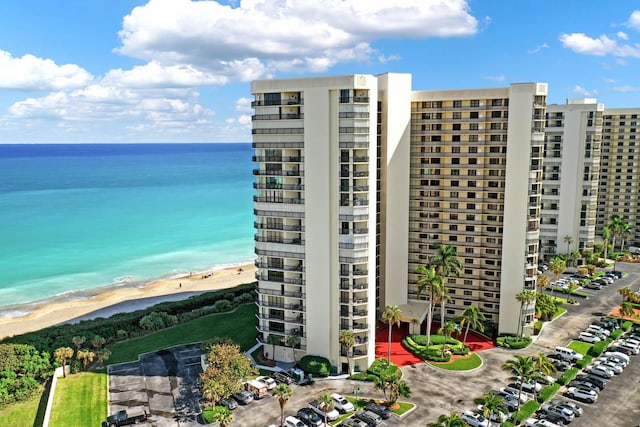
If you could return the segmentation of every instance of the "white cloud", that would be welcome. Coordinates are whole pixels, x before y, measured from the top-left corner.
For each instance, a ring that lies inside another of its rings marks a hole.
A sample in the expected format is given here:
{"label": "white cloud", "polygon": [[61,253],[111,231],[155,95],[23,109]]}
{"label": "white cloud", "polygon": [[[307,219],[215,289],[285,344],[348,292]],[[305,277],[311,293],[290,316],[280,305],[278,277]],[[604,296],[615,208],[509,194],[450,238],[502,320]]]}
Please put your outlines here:
{"label": "white cloud", "polygon": [[243,125],[247,125],[251,124],[251,116],[249,115],[242,115],[238,118],[237,122]]}
{"label": "white cloud", "polygon": [[581,54],[600,56],[610,55],[620,57],[625,57],[640,58],[640,46],[636,45],[618,45],[616,41],[611,39],[605,35],[602,35],[598,38],[592,38],[582,33],[574,33],[570,34],[561,34],[560,40],[565,48],[569,48],[575,52]]}
{"label": "white cloud", "polygon": [[251,105],[252,99],[244,97],[242,97],[237,100],[236,101],[235,107],[236,111],[248,113],[252,111]]}
{"label": "white cloud", "polygon": [[624,86],[620,86],[614,87],[611,89],[616,92],[628,93],[635,92],[640,92],[640,86],[633,86],[628,85]]}
{"label": "white cloud", "polygon": [[196,68],[216,74],[229,70],[250,70],[240,76],[240,80],[251,80],[275,71],[307,70],[323,71],[336,63],[376,58],[380,55],[369,46],[372,41],[384,38],[416,38],[467,36],[476,34],[478,22],[470,13],[467,3],[462,0],[368,0],[328,0],[321,2],[302,0],[242,0],[237,8],[214,1],[168,0],[150,0],[147,4],[137,7],[123,19],[123,29],[119,33],[123,45],[116,50],[122,54],[165,64],[190,64]]}
{"label": "white cloud", "polygon": [[628,41],[629,37],[627,33],[621,31],[616,34],[618,38],[619,38],[626,41],[627,39]]}
{"label": "white cloud", "polygon": [[611,78],[603,78],[602,80],[606,83],[611,84],[616,83],[616,80]]}
{"label": "white cloud", "polygon": [[628,22],[627,25],[632,28],[638,30],[640,30],[640,10],[636,10],[631,14]]}
{"label": "white cloud", "polygon": [[541,45],[536,46],[534,49],[528,51],[529,54],[534,54],[539,53],[542,49],[546,49],[549,48],[548,44],[546,43],[544,43]]}
{"label": "white cloud", "polygon": [[597,90],[588,90],[578,85],[575,85],[571,90],[572,92],[581,96],[588,97],[593,97],[597,95]]}
{"label": "white cloud", "polygon": [[8,52],[0,50],[0,88],[4,89],[25,90],[31,91],[36,90],[60,90],[81,87],[93,79],[92,75],[80,67],[73,64],[57,65],[53,60],[38,58],[32,55],[25,55],[20,58],[15,58]]}
{"label": "white cloud", "polygon": [[486,80],[494,81],[499,82],[504,82],[506,79],[507,78],[503,75],[492,76],[488,75],[483,75],[482,78]]}

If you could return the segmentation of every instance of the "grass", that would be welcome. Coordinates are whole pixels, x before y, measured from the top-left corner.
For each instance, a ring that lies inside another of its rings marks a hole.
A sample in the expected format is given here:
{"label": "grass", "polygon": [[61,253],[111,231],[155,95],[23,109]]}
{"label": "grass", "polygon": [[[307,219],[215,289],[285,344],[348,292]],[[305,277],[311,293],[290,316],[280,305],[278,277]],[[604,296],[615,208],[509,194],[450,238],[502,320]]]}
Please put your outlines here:
{"label": "grass", "polygon": [[574,340],[569,343],[568,348],[572,349],[581,354],[585,356],[587,355],[592,346],[592,344],[580,341],[578,341]]}
{"label": "grass", "polygon": [[60,427],[76,425],[91,426],[98,426],[107,417],[107,375],[102,373],[84,372],[81,373],[58,378],[50,422],[50,427]]}
{"label": "grass", "polygon": [[159,331],[146,336],[117,343],[111,348],[112,354],[108,361],[109,364],[113,364],[137,360],[139,354],[188,343],[203,341],[216,337],[228,337],[241,346],[241,351],[246,351],[255,344],[256,330],[252,327],[239,327],[239,325],[253,325],[255,320],[256,306],[252,303],[239,306],[234,312],[214,314],[207,316],[170,328]]}
{"label": "grass", "polygon": [[[45,394],[37,394],[31,399],[10,405],[1,409],[0,412],[0,426],[23,427],[31,427],[39,425],[42,425],[47,395]],[[41,397],[44,397],[44,402],[41,406],[40,404]],[[41,410],[42,414],[39,414],[39,407],[42,406]]]}
{"label": "grass", "polygon": [[452,362],[448,363],[427,362],[434,366],[444,370],[461,371],[470,370],[476,368],[482,364],[482,360],[476,353],[472,353],[469,357],[455,357]]}

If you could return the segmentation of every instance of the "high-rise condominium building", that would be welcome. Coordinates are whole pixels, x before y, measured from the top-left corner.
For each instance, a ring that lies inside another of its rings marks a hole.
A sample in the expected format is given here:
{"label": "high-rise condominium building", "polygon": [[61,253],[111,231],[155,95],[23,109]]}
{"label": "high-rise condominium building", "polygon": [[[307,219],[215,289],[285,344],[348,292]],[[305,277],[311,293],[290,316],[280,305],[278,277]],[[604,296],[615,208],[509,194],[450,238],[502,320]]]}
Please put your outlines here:
{"label": "high-rise condominium building", "polygon": [[640,108],[609,109],[604,109],[602,140],[601,172],[597,202],[597,234],[602,237],[602,229],[610,224],[612,216],[619,215],[633,228],[627,235],[616,237],[616,251],[623,237],[626,243],[625,247],[631,244],[640,245],[640,211],[638,207],[640,203],[640,149],[639,127]]}
{"label": "high-rise condominium building", "polygon": [[542,214],[540,233],[540,250],[542,255],[547,257],[577,249],[593,248],[595,240],[598,188],[600,169],[603,105],[598,103],[593,99],[568,100],[564,105],[551,104],[547,106],[547,117],[545,131],[545,144],[543,170]]}
{"label": "high-rise condominium building", "polygon": [[409,74],[386,74],[257,81],[252,83],[254,115],[253,124],[256,247],[259,339],[271,344],[264,347],[269,357],[292,361],[304,354],[323,355],[342,370],[346,370],[346,350],[339,345],[341,331],[353,331],[355,338],[351,363],[364,371],[374,359],[376,314],[387,305],[399,305],[405,322],[425,320],[427,304],[416,293],[417,267],[426,264],[438,245],[454,245],[464,266],[460,276],[446,279],[450,297],[445,314],[449,319],[472,304],[479,307],[500,332],[516,332],[522,320],[527,332],[532,328],[533,307],[526,307],[522,317],[515,295],[524,289],[535,289],[537,267],[546,95],[546,83],[516,84],[496,89],[412,92]]}

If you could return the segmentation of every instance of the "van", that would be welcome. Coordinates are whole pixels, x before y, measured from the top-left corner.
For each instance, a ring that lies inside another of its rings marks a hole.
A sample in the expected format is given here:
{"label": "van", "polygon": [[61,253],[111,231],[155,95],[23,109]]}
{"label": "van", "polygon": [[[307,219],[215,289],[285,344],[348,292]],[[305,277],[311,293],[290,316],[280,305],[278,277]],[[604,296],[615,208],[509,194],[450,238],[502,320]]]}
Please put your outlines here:
{"label": "van", "polygon": [[571,349],[564,347],[556,347],[554,351],[554,353],[560,357],[565,360],[574,361],[574,362],[583,359],[583,355]]}
{"label": "van", "polygon": [[245,381],[244,386],[245,390],[253,394],[253,398],[257,400],[267,396],[268,392],[268,388],[266,384],[260,381],[256,380],[250,380],[246,382]]}
{"label": "van", "polygon": [[362,410],[357,412],[355,416],[359,419],[365,422],[368,426],[373,427],[377,426],[383,422],[382,418],[378,415],[370,411]]}

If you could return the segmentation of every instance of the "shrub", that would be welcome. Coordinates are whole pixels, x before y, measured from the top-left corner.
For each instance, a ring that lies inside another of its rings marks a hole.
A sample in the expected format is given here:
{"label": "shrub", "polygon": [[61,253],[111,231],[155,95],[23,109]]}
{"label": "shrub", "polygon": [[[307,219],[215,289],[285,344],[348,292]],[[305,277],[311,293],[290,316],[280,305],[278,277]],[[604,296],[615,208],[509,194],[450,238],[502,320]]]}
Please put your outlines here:
{"label": "shrub", "polygon": [[519,336],[508,335],[502,336],[497,338],[497,344],[498,346],[510,349],[520,349],[525,348],[530,345],[532,341],[531,337],[527,336]]}
{"label": "shrub", "polygon": [[624,331],[621,330],[621,329],[617,329],[613,331],[610,336],[611,339],[614,340],[618,339],[622,335]]}
{"label": "shrub", "polygon": [[515,427],[514,424],[508,421],[506,421],[501,424],[501,427]]}
{"label": "shrub", "polygon": [[528,402],[521,406],[520,410],[516,419],[517,424],[521,423],[528,418],[540,408],[540,404],[534,400]]}
{"label": "shrub", "polygon": [[538,402],[542,403],[548,400],[554,395],[557,393],[560,388],[560,384],[555,383],[547,386],[542,389],[539,393],[537,398]]}
{"label": "shrub", "polygon": [[593,346],[589,349],[588,354],[594,357],[598,357],[599,356],[606,350],[613,340],[611,339],[613,338],[608,338],[604,340],[593,344]]}
{"label": "shrub", "polygon": [[569,369],[559,377],[556,381],[557,384],[561,385],[565,385],[569,383],[576,376],[579,371],[579,368],[573,367]]}
{"label": "shrub", "polygon": [[589,355],[586,355],[583,359],[576,362],[576,367],[580,368],[581,369],[585,367],[589,364],[591,363],[593,357]]}
{"label": "shrub", "polygon": [[327,377],[331,371],[331,364],[328,359],[320,356],[306,355],[299,362],[301,369],[308,373],[312,374],[314,376],[323,377]]}
{"label": "shrub", "polygon": [[628,332],[633,324],[633,322],[629,321],[625,321],[622,325],[622,329],[624,332]]}

